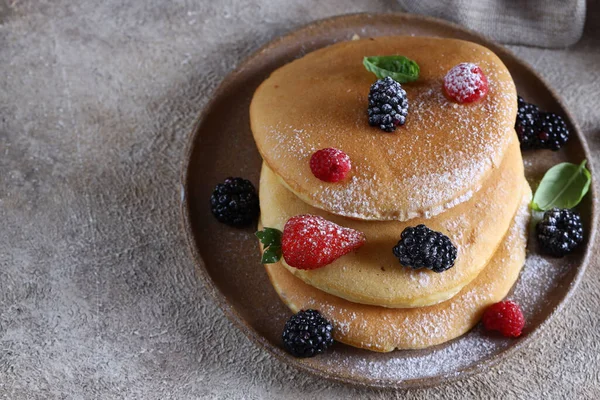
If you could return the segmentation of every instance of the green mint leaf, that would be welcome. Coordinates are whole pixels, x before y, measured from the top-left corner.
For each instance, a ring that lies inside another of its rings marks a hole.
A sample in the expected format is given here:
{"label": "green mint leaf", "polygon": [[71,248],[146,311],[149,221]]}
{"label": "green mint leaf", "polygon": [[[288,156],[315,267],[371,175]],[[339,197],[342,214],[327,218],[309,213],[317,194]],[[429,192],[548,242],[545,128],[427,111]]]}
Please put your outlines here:
{"label": "green mint leaf", "polygon": [[282,255],[281,246],[281,240],[282,232],[276,229],[272,228],[263,228],[263,230],[255,232],[255,234],[263,245],[264,249],[261,261],[264,264],[273,263],[278,262]]}
{"label": "green mint leaf", "polygon": [[282,232],[277,229],[264,227],[263,230],[256,232],[255,234],[259,239],[262,244],[267,247],[274,245],[279,245],[280,247],[281,242],[281,238]]}
{"label": "green mint leaf", "polygon": [[263,253],[261,260],[261,264],[266,264],[275,263],[279,261],[282,255],[281,246],[269,246]]}
{"label": "green mint leaf", "polygon": [[532,209],[538,211],[546,211],[554,207],[563,208],[573,208],[578,204],[588,191],[591,183],[591,175],[585,166],[588,160],[584,160],[580,165],[569,163],[564,163],[558,164],[548,170],[545,174],[536,191],[531,204]]}
{"label": "green mint leaf", "polygon": [[389,76],[400,83],[405,83],[414,81],[418,79],[420,71],[418,64],[414,61],[404,56],[398,55],[391,56],[372,56],[363,58],[363,64],[367,70],[375,74],[378,79],[381,79]]}

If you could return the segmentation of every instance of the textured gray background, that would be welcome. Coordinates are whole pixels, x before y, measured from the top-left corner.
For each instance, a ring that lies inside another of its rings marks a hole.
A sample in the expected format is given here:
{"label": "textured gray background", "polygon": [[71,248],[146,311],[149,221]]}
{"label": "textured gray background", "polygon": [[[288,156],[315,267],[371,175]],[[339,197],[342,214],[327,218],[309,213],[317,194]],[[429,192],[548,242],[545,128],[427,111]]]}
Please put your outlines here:
{"label": "textured gray background", "polygon": [[[196,279],[179,224],[179,170],[183,148],[192,123],[220,80],[242,59],[270,39],[311,20],[347,12],[396,10],[395,2],[356,0],[290,2],[284,0],[218,1],[79,1],[0,0],[0,398],[16,399],[91,398],[98,399],[129,398],[159,399],[216,398],[403,398],[600,398],[599,249],[576,295],[560,315],[552,321],[533,344],[486,373],[440,388],[402,392],[371,391],[347,387],[300,373],[284,365],[248,341],[220,312]],[[600,163],[600,112],[597,107],[600,90],[600,8],[591,3],[583,40],[567,51],[510,47],[551,82],[566,101],[589,140],[597,167]]]}

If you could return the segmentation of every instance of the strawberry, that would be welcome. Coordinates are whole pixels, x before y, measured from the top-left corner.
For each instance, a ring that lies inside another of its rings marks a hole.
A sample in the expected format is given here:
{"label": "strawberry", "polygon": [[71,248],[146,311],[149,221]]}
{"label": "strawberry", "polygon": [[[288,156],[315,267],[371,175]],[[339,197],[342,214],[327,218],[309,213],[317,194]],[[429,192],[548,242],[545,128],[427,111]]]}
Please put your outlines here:
{"label": "strawberry", "polygon": [[287,264],[295,268],[306,270],[316,269],[329,264],[340,257],[362,246],[366,240],[364,233],[348,228],[342,227],[319,216],[305,214],[292,217],[285,223],[281,241],[282,254]]}
{"label": "strawberry", "polygon": [[484,97],[488,91],[488,82],[486,77],[480,67],[472,63],[460,63],[451,69],[444,78],[444,89],[447,95],[460,103],[468,103],[476,101]]}

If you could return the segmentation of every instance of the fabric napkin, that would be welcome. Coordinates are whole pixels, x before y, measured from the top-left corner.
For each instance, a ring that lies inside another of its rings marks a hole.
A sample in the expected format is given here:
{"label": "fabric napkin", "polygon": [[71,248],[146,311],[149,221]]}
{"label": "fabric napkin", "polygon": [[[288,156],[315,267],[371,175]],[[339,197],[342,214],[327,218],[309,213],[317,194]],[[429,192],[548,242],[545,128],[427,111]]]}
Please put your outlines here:
{"label": "fabric napkin", "polygon": [[585,21],[586,5],[586,0],[398,0],[400,4],[407,12],[428,15],[449,20],[460,24],[484,34],[500,42],[506,43],[558,48],[574,44],[581,38]]}

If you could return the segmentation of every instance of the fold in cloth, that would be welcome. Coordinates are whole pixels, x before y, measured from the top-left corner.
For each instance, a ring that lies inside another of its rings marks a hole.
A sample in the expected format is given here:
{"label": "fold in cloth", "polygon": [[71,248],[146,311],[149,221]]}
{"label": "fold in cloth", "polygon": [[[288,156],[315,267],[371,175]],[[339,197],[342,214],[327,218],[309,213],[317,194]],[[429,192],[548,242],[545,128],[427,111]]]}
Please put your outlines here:
{"label": "fold in cloth", "polygon": [[408,0],[398,0],[400,4],[407,12],[428,15],[452,21],[458,23],[504,43],[530,45],[544,47],[565,47],[576,43],[581,37],[585,21],[586,5],[586,0]]}

